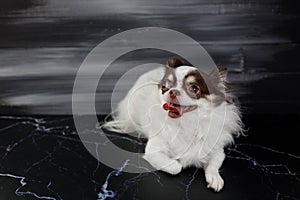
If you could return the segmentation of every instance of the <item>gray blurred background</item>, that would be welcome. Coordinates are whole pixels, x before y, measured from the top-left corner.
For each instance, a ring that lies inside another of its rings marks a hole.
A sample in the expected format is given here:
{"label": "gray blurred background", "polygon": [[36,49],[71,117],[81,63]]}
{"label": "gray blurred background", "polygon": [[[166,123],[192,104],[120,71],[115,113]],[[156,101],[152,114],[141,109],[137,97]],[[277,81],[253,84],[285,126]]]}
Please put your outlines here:
{"label": "gray blurred background", "polygon": [[[111,0],[1,0],[0,5],[0,110],[1,114],[71,114],[71,98],[74,79],[79,66],[91,50],[102,41],[115,34],[129,29],[148,26],[164,27],[179,31],[197,40],[209,53],[217,64],[229,68],[229,81],[237,88],[236,92],[243,106],[243,112],[250,113],[299,113],[299,98],[300,71],[298,65],[300,32],[298,27],[299,15],[295,1],[271,0],[260,1],[192,0],[181,1]],[[98,114],[107,114],[110,110],[110,97],[114,85],[123,73],[138,65],[151,62],[164,64],[173,55],[162,51],[149,49],[129,53],[114,62],[101,80],[96,100]],[[124,88],[129,87],[132,78]]]}

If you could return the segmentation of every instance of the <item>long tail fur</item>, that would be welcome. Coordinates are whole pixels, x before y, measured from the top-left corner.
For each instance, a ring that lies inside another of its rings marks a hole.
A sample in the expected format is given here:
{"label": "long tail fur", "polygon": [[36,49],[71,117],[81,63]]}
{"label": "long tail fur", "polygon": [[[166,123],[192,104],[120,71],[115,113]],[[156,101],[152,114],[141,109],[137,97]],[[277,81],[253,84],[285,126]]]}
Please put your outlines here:
{"label": "long tail fur", "polygon": [[[98,129],[103,129],[103,128],[110,131],[121,133],[127,133],[134,132],[135,130],[135,128],[131,122],[127,120],[120,120],[116,118],[118,118],[116,114],[115,116],[113,112],[111,113],[109,113],[105,118],[102,124],[97,124],[96,127]],[[109,118],[112,118],[112,120],[109,120]]]}

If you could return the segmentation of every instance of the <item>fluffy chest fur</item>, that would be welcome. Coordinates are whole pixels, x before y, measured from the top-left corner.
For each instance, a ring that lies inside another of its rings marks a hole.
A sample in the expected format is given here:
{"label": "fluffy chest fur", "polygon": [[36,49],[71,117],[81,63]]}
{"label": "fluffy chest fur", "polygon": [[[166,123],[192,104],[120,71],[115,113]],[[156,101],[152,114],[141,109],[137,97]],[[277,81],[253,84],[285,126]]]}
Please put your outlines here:
{"label": "fluffy chest fur", "polygon": [[[198,166],[202,166],[206,164],[210,154],[213,150],[222,148],[233,141],[232,132],[239,129],[239,125],[238,123],[239,117],[235,106],[224,103],[215,108],[211,108],[211,106],[203,107],[195,112],[187,113],[180,119],[174,119],[169,117],[166,111],[162,110],[161,107],[163,100],[159,98],[159,93],[151,95],[147,95],[147,101],[154,103],[156,98],[157,102],[153,104],[147,104],[143,101],[140,105],[135,105],[142,109],[135,111],[136,129],[140,134],[148,138],[155,138],[165,145],[164,152],[172,158],[180,160],[184,167],[192,165]],[[146,113],[142,111],[149,108],[153,108]]]}

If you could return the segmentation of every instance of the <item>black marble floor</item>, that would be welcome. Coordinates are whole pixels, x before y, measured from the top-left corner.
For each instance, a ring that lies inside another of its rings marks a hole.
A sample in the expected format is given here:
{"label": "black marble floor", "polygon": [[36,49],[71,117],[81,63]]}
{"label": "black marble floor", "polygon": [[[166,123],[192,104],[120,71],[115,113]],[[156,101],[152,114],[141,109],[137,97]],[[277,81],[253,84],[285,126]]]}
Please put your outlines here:
{"label": "black marble floor", "polygon": [[[245,115],[244,121],[248,129],[247,136],[236,139],[236,144],[226,149],[227,157],[221,169],[221,174],[225,181],[225,187],[220,193],[216,193],[206,188],[204,174],[202,169],[190,168],[175,176],[169,175],[162,172],[153,172],[138,174],[133,174],[122,172],[123,167],[130,165],[130,161],[126,162],[117,170],[112,169],[100,163],[88,153],[78,136],[74,125],[72,116],[1,116],[0,139],[0,199],[112,199],[240,199],[300,199],[300,163],[299,146],[296,138],[300,115]],[[112,133],[107,133],[109,139],[117,144],[129,144],[137,150],[143,150],[145,141]],[[95,146],[106,144],[95,144]]]}

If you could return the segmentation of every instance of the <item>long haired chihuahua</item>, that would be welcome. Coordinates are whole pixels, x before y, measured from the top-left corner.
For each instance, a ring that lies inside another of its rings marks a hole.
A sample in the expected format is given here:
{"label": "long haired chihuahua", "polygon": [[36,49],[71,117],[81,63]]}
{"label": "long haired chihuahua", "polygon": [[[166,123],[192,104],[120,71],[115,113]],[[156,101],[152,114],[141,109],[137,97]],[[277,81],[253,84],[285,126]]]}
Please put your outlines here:
{"label": "long haired chihuahua", "polygon": [[209,74],[203,72],[194,67],[185,65],[177,58],[171,58],[164,67],[155,69],[144,74],[140,77],[129,91],[126,96],[118,105],[112,121],[105,122],[103,127],[109,130],[125,133],[136,132],[149,139],[148,140],[143,158],[147,161],[155,168],[173,175],[180,173],[183,168],[190,166],[203,167],[205,171],[205,176],[207,183],[207,187],[219,192],[223,187],[225,183],[219,173],[219,170],[225,158],[224,147],[233,142],[233,136],[238,136],[242,131],[242,124],[238,106],[234,104],[233,97],[228,90],[226,80],[227,72],[227,68],[217,68]]}

